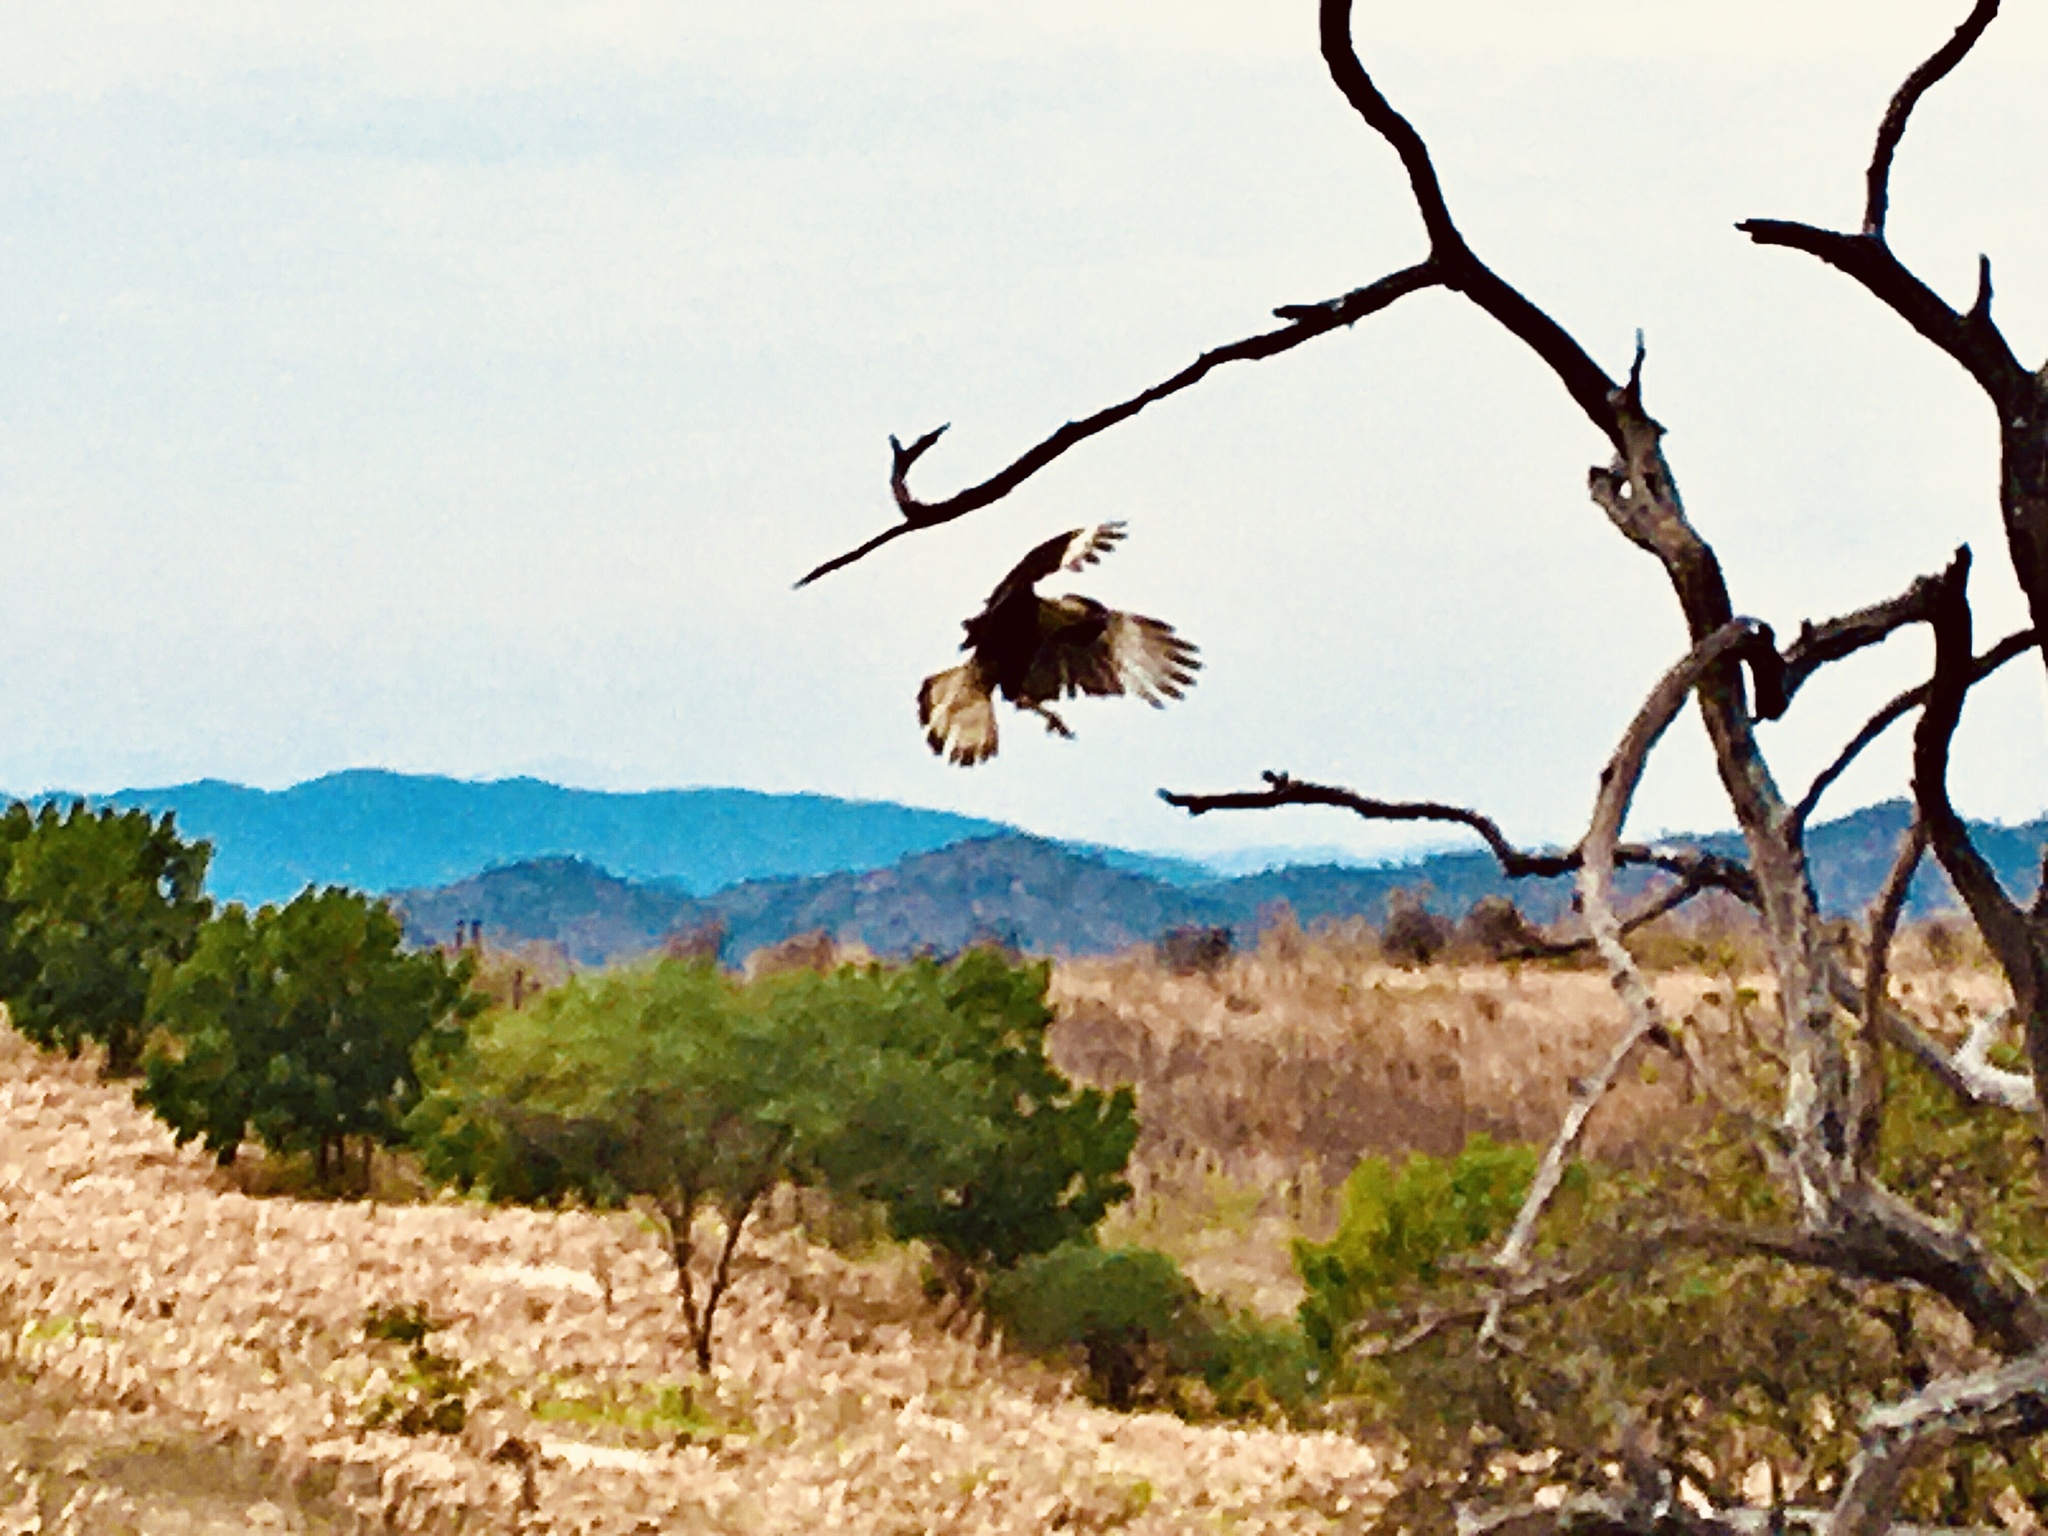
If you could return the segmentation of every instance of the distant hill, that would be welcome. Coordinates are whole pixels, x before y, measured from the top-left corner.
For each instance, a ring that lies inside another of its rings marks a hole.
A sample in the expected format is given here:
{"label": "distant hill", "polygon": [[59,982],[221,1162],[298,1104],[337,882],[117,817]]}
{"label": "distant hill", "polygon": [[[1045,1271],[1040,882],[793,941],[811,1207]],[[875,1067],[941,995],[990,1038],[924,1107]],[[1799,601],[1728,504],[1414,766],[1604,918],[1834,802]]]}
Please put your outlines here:
{"label": "distant hill", "polygon": [[[1485,854],[1458,852],[1387,867],[1308,866],[1193,882],[1114,866],[1104,853],[1007,832],[910,855],[882,869],[746,882],[705,896],[628,882],[585,862],[559,859],[495,869],[447,888],[408,892],[400,898],[414,942],[445,942],[459,921],[480,920],[493,943],[557,941],[582,965],[650,951],[666,932],[718,920],[726,929],[724,956],[735,962],[759,946],[818,928],[896,958],[926,949],[947,953],[990,937],[1036,953],[1100,953],[1155,939],[1165,929],[1189,923],[1231,926],[1247,939],[1270,907],[1284,901],[1303,922],[1351,915],[1382,922],[1390,894],[1406,888],[1437,910],[1458,915],[1483,896],[1509,894],[1539,922],[1555,922],[1569,910],[1570,880],[1508,882]],[[1838,915],[1867,907],[1888,870],[1908,812],[1891,802],[1812,829],[1816,887],[1825,909]],[[1981,845],[2016,895],[2031,897],[2048,828],[2048,819],[2013,828],[1977,827]],[[1938,873],[1916,881],[1911,910],[1923,916],[1954,904]],[[1705,840],[1734,853],[1732,838]]]}
{"label": "distant hill", "polygon": [[528,778],[479,782],[353,769],[275,792],[213,780],[92,797],[94,802],[175,812],[181,831],[213,842],[216,852],[208,885],[221,898],[254,903],[287,899],[309,884],[337,883],[380,894],[451,883],[495,866],[554,857],[583,858],[630,880],[671,882],[686,892],[705,894],[746,880],[882,867],[911,854],[1011,830],[991,821],[885,803],[720,788],[621,793],[569,789]]}

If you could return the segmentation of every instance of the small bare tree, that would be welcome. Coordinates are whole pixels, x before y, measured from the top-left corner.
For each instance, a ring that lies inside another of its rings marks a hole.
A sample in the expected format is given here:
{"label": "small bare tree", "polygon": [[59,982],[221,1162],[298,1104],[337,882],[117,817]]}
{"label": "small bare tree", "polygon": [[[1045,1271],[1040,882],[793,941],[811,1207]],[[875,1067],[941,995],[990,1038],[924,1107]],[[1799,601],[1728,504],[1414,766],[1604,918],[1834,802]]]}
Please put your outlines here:
{"label": "small bare tree", "polygon": [[[1607,763],[1586,835],[1567,852],[1526,853],[1479,811],[1434,803],[1396,803],[1274,772],[1258,788],[1223,794],[1161,793],[1191,814],[1295,805],[1330,805],[1370,819],[1458,823],[1481,837],[1511,877],[1575,873],[1586,932],[1626,1006],[1628,1025],[1601,1066],[1582,1082],[1511,1226],[1493,1254],[1484,1305],[1431,1319],[1411,1337],[1457,1322],[1503,1349],[1507,1313],[1588,1278],[1538,1240],[1590,1113],[1643,1049],[1693,1053],[1681,1023],[1667,1018],[1624,938],[1639,923],[1705,890],[1723,890],[1755,910],[1766,938],[1779,1013],[1774,1069],[1722,1085],[1778,1188],[1786,1220],[1770,1226],[1671,1221],[1648,1247],[1727,1251],[1932,1299],[1968,1330],[1971,1366],[1937,1374],[1864,1414],[1855,1453],[1819,1508],[1772,1515],[1852,1536],[1891,1526],[1909,1476],[1949,1449],[2048,1432],[2048,1310],[2031,1275],[1961,1224],[1889,1187],[1877,1165],[1887,1048],[1907,1053],[1975,1113],[2041,1116],[2048,1060],[2048,899],[2024,906],[2002,887],[1949,799],[1950,746],[1970,689],[2048,635],[2048,368],[2032,372],[2016,358],[1994,319],[1988,258],[1968,309],[1956,310],[1896,258],[1885,233],[1890,167],[1916,103],[1980,42],[1999,0],[1978,0],[1961,27],[1898,88],[1877,131],[1861,229],[1843,232],[1766,218],[1738,226],[1757,243],[1805,252],[1838,269],[1971,373],[1996,410],[2001,446],[2000,500],[2008,547],[2034,626],[1979,653],[1973,648],[1969,550],[1895,596],[1801,630],[1788,645],[1734,608],[1717,555],[1688,517],[1645,399],[1641,338],[1628,377],[1616,381],[1557,322],[1480,258],[1455,224],[1422,136],[1379,91],[1353,48],[1351,0],[1320,0],[1320,48],[1335,88],[1401,160],[1429,243],[1426,258],[1341,296],[1274,310],[1282,326],[1212,349],[1158,384],[1066,425],[982,481],[934,502],[913,493],[907,477],[944,429],[893,446],[892,489],[904,520],[804,577],[814,581],[908,534],[954,520],[998,501],[1066,452],[1229,363],[1274,357],[1435,287],[1463,295],[1542,360],[1612,451],[1588,476],[1591,498],[1622,535],[1661,563],[1693,642],[1650,693]],[[1953,885],[2012,990],[2011,1021],[2025,1048],[2019,1069],[1991,1065],[1984,1029],[1954,1049],[1888,995],[1888,954],[1912,875],[1930,852]],[[1910,782],[1917,816],[1862,940],[1822,918],[1807,868],[1805,825],[1826,788],[1891,724],[1917,711]],[[1930,680],[1880,709],[1804,794],[1790,798],[1770,772],[1755,727],[1782,715],[1814,672],[1918,623],[1930,627],[1936,656]],[[1651,751],[1690,699],[1700,711],[1746,858],[1623,842],[1624,820]],[[1763,1513],[1678,1497],[1685,1474],[1627,1428],[1624,1402],[1604,1474],[1515,1518],[1579,1529],[1763,1529]],[[1617,911],[1616,868],[1655,866],[1670,877],[1631,915]],[[1740,1105],[1763,1082],[1773,1102]]]}

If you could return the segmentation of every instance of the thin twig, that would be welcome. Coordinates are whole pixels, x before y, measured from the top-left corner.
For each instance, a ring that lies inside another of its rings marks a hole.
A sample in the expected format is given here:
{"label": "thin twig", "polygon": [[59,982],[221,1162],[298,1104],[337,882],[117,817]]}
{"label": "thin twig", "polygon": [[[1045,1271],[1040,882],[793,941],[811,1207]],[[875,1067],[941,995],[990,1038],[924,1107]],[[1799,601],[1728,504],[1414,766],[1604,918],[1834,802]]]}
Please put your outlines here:
{"label": "thin twig", "polygon": [[1881,239],[1884,235],[1888,201],[1888,183],[1895,151],[1902,138],[1910,116],[1922,95],[1952,71],[1975,45],[1999,10],[1999,0],[1978,0],[1971,13],[1942,46],[1910,74],[1892,98],[1877,133],[1873,157],[1866,176],[1867,193],[1863,232]]}
{"label": "thin twig", "polygon": [[[1900,719],[1925,703],[1929,685],[1924,684],[1901,692],[1875,713],[1812,784],[1791,814],[1795,831],[1803,828],[1822,797],[1863,752]],[[2036,648],[2037,632],[2030,628],[2006,637],[1988,651],[1973,659],[1968,686],[1975,686],[2015,658]]]}
{"label": "thin twig", "polygon": [[[1916,817],[1904,838],[1873,908],[1863,990],[1862,1019],[1875,1021],[1883,1016],[1887,1007],[1890,953],[1913,878],[1924,857],[1928,840],[1924,824]],[[1875,1146],[1883,1105],[1883,1065],[1875,1046],[1878,1035],[1876,1027],[1868,1027],[1858,1036],[1857,1079],[1852,1097],[1856,1105],[1855,1161],[1865,1167]]]}

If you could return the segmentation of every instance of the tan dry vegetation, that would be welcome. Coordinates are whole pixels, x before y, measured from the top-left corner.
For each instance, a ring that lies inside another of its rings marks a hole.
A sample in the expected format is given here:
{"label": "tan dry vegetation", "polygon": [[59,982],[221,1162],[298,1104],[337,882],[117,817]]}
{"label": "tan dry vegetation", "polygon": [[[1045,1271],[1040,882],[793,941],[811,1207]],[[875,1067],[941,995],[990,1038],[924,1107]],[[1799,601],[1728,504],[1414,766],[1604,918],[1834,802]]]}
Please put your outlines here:
{"label": "tan dry vegetation", "polygon": [[[1065,965],[1054,978],[1053,998],[1062,1015],[1051,1048],[1063,1069],[1090,1082],[1130,1081],[1137,1086],[1143,1135],[1136,1161],[1151,1172],[1202,1165],[1263,1186],[1293,1179],[1307,1166],[1332,1185],[1370,1153],[1454,1153],[1474,1131],[1511,1141],[1547,1138],[1564,1112],[1570,1079],[1594,1066],[1624,1029],[1623,1011],[1603,973],[1526,965],[1472,964],[1406,969],[1380,961],[1369,949],[1324,937],[1237,955],[1209,974],[1174,976],[1141,952]],[[1602,1112],[1592,1144],[1595,1155],[1614,1156],[1671,1116],[1684,1102],[1680,1084],[1631,1084]],[[1718,981],[1697,973],[1667,973],[1656,978],[1661,1000],[1675,1019],[1700,1014]]]}
{"label": "tan dry vegetation", "polygon": [[[668,1260],[631,1217],[486,1208],[468,1203],[385,1206],[252,1198],[94,1076],[91,1063],[42,1058],[10,1033],[0,1036],[0,1301],[11,1363],[78,1410],[138,1417],[259,1454],[291,1495],[268,1505],[291,1527],[298,1493],[382,1530],[563,1532],[1320,1531],[1355,1527],[1380,1488],[1373,1452],[1343,1437],[1189,1425],[1162,1414],[1122,1416],[1086,1404],[1066,1377],[944,1328],[919,1293],[916,1260],[900,1251],[861,1263],[817,1247],[786,1223],[756,1241],[719,1333],[721,1360],[710,1381],[694,1382]],[[429,1340],[472,1384],[470,1420],[460,1433],[407,1436],[364,1426],[375,1404],[404,1387],[405,1351],[364,1337],[369,1310],[420,1306],[448,1325]]]}
{"label": "tan dry vegetation", "polygon": [[[1624,1030],[1624,1013],[1603,971],[1533,963],[1455,963],[1408,969],[1384,961],[1371,928],[1355,923],[1269,928],[1256,951],[1238,953],[1209,971],[1175,975],[1148,949],[1058,966],[1050,995],[1060,1014],[1049,1048],[1062,1069],[1083,1082],[1135,1084],[1143,1134],[1133,1161],[1134,1200],[1104,1225],[1110,1239],[1148,1243],[1175,1255],[1203,1287],[1274,1316],[1290,1312],[1301,1297],[1288,1249],[1293,1236],[1325,1237],[1335,1224],[1343,1179],[1364,1155],[1452,1154],[1476,1131],[1504,1141],[1547,1142],[1561,1122],[1574,1080],[1600,1064]],[[1768,1030],[1773,988],[1764,975],[1737,972],[1759,962],[1758,943],[1746,934],[1680,931],[1658,935],[1673,964],[1651,976],[1667,1018],[1696,1027],[1712,1055],[1733,1063],[1746,1029]],[[1923,924],[1901,936],[1893,992],[1954,1044],[1972,1019],[2010,1002],[1994,972],[1942,924]],[[1702,1114],[1682,1066],[1653,1051],[1593,1116],[1584,1152],[1597,1159],[1628,1163]],[[1681,964],[1686,955],[1719,957],[1720,973]]]}

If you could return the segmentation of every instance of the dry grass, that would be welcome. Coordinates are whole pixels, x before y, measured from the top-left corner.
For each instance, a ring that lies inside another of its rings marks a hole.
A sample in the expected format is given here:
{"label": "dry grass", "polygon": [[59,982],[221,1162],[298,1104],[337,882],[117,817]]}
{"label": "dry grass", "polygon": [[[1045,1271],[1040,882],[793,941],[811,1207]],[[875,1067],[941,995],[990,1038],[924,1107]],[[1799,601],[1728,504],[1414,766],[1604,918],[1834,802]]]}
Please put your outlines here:
{"label": "dry grass", "polygon": [[[1623,1012],[1604,975],[1586,970],[1476,963],[1405,969],[1383,961],[1368,929],[1332,928],[1308,936],[1286,928],[1270,931],[1257,952],[1237,955],[1209,972],[1176,976],[1145,951],[1059,967],[1051,993],[1061,1015],[1050,1048],[1063,1070],[1085,1082],[1135,1084],[1143,1132],[1132,1170],[1137,1197],[1105,1227],[1110,1239],[1145,1243],[1173,1254],[1203,1288],[1275,1316],[1290,1312],[1301,1296],[1288,1249],[1294,1235],[1324,1236],[1335,1223],[1343,1179],[1363,1155],[1455,1152],[1476,1131],[1504,1140],[1541,1141],[1552,1135],[1566,1107],[1570,1081],[1602,1059],[1624,1027]],[[1666,1070],[1657,1081],[1631,1080],[1596,1114],[1588,1147],[1596,1156],[1621,1159],[1693,1114],[1681,1077]],[[1674,1017],[1724,1015],[1732,984],[1694,972],[1657,975],[1659,995]]]}
{"label": "dry grass", "polygon": [[[1066,1377],[944,1328],[920,1295],[914,1256],[898,1251],[861,1263],[814,1246],[787,1223],[758,1241],[720,1330],[721,1361],[711,1380],[694,1381],[667,1259],[631,1218],[491,1209],[464,1203],[388,1206],[252,1198],[93,1076],[91,1063],[54,1061],[0,1035],[0,1306],[11,1363],[76,1410],[166,1426],[200,1446],[233,1440],[276,1471],[263,1519],[315,1529],[296,1496],[377,1529],[557,1532],[1319,1531],[1354,1527],[1379,1488],[1373,1452],[1340,1437],[1187,1425],[1164,1415],[1119,1416],[1086,1404]],[[419,1306],[446,1325],[430,1342],[472,1385],[468,1423],[459,1434],[406,1435],[365,1427],[376,1403],[404,1388],[405,1350],[364,1336],[368,1311]]]}
{"label": "dry grass", "polygon": [[[1413,971],[1385,963],[1369,928],[1337,925],[1306,935],[1286,925],[1269,931],[1256,952],[1237,954],[1209,972],[1175,975],[1147,951],[1065,964],[1055,973],[1053,1057],[1082,1081],[1136,1085],[1143,1134],[1133,1166],[1137,1197],[1106,1224],[1111,1239],[1147,1243],[1175,1255],[1203,1287],[1276,1316],[1291,1310],[1301,1297],[1288,1252],[1294,1235],[1325,1236],[1335,1222],[1343,1178],[1363,1155],[1454,1152],[1475,1131],[1503,1140],[1546,1142],[1561,1120],[1573,1081],[1603,1058],[1624,1027],[1623,1012],[1603,972],[1530,964],[1441,964]],[[1726,970],[1659,968],[1652,979],[1670,1018],[1691,1021],[1726,1055],[1747,1026],[1764,1028],[1772,1006],[1769,980],[1741,972],[1757,961],[1756,945],[1681,932],[1665,947],[1719,960]],[[1955,934],[1929,925],[1902,938],[1894,994],[1955,1041],[1971,1017],[2008,1001],[1995,975],[1960,949]],[[1683,1069],[1656,1053],[1594,1115],[1586,1150],[1599,1159],[1629,1161],[1699,1117]]]}
{"label": "dry grass", "polygon": [[[1137,1160],[1154,1172],[1196,1165],[1269,1186],[1313,1166],[1332,1185],[1367,1153],[1454,1152],[1475,1131],[1512,1141],[1547,1138],[1565,1109],[1569,1081],[1603,1055],[1625,1026],[1622,1011],[1604,975],[1587,971],[1476,963],[1403,970],[1327,937],[1236,956],[1211,973],[1176,977],[1142,953],[1068,964],[1057,973],[1052,994],[1062,1016],[1051,1049],[1064,1069],[1091,1082],[1129,1081],[1137,1085],[1144,1136]],[[1678,1086],[1631,1084],[1601,1114],[1593,1146],[1609,1157],[1637,1143],[1683,1104]],[[1695,972],[1658,975],[1659,996],[1675,1018],[1700,1013],[1718,982]]]}

